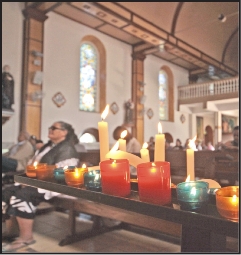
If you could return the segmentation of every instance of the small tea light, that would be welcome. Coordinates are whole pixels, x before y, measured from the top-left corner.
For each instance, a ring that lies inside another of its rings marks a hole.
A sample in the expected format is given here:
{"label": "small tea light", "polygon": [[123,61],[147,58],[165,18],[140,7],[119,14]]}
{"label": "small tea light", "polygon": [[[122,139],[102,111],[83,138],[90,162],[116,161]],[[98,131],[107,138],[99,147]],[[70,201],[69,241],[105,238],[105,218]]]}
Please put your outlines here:
{"label": "small tea light", "polygon": [[27,165],[26,168],[26,174],[28,177],[35,178],[37,177],[37,170],[46,169],[47,164],[45,163],[39,163],[36,161],[35,160],[34,164],[30,165]]}
{"label": "small tea light", "polygon": [[65,182],[70,186],[79,187],[83,185],[84,183],[84,178],[83,176],[85,172],[88,172],[88,170],[85,164],[83,164],[81,168],[74,167],[76,168],[72,169],[66,169],[64,172],[65,178]]}
{"label": "small tea light", "polygon": [[56,167],[56,165],[47,165],[44,167],[37,167],[36,171],[36,175],[37,179],[44,180],[51,179],[53,176],[53,171]]}
{"label": "small tea light", "polygon": [[92,170],[84,173],[84,186],[87,188],[85,189],[96,191],[101,191],[101,178],[100,171],[99,169],[97,170]]}
{"label": "small tea light", "polygon": [[67,168],[68,170],[68,166],[64,166],[66,167],[59,167],[55,169],[54,168],[53,174],[54,172],[54,179],[58,182],[65,182],[65,177],[64,172]]}
{"label": "small tea light", "polygon": [[228,219],[234,220],[238,220],[239,218],[239,186],[230,186],[226,187],[223,187],[216,191],[216,205],[217,209],[221,216],[222,216]]}
{"label": "small tea light", "polygon": [[186,181],[178,184],[176,189],[177,191],[177,199],[181,209],[189,211],[194,211],[200,209],[206,205],[209,199],[209,185],[207,182],[199,181],[189,181],[191,182]]}

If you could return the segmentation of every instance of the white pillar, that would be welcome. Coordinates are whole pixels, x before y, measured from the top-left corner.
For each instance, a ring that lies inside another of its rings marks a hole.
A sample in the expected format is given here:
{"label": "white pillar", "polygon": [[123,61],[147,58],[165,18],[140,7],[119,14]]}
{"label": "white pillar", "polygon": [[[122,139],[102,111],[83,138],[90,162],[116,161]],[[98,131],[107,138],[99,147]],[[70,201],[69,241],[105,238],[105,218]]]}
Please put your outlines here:
{"label": "white pillar", "polygon": [[217,143],[222,141],[222,119],[221,112],[215,112],[214,115],[214,122],[215,126],[214,133],[214,145],[218,144]]}
{"label": "white pillar", "polygon": [[189,138],[193,139],[194,137],[194,135],[195,137],[197,133],[196,128],[197,130],[196,125],[196,114],[189,114]]}

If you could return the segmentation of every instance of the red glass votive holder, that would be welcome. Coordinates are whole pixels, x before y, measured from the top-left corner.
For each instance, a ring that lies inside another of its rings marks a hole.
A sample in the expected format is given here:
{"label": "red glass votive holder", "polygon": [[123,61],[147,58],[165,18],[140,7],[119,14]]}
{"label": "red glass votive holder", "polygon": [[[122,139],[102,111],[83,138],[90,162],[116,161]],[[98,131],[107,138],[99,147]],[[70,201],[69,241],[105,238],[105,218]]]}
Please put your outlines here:
{"label": "red glass votive holder", "polygon": [[238,221],[239,219],[239,186],[228,186],[226,187],[220,188],[220,189],[216,191],[216,205],[217,209],[221,216],[228,219]]}
{"label": "red glass votive holder", "polygon": [[37,167],[36,172],[36,178],[42,180],[50,179],[53,178],[53,172],[56,167],[56,165],[47,165],[43,167]]}
{"label": "red glass votive holder", "polygon": [[112,195],[116,196],[125,197],[129,196],[131,192],[130,177],[130,172],[129,161],[126,159],[110,159],[112,160],[107,160],[100,162],[101,180],[102,191],[103,193]]}
{"label": "red glass votive holder", "polygon": [[137,165],[137,169],[138,187],[140,201],[161,205],[163,205],[171,203],[171,192],[170,169],[170,163],[163,161],[158,161],[156,162],[148,162]]}
{"label": "red glass votive holder", "polygon": [[70,186],[76,187],[80,187],[84,185],[84,173],[88,172],[88,169],[86,168],[77,168],[77,167],[73,169],[67,169],[64,171],[65,179],[66,184]]}
{"label": "red glass votive holder", "polygon": [[45,169],[47,165],[46,163],[35,163],[37,164],[27,165],[26,168],[26,175],[29,177],[36,178],[37,176],[37,169]]}

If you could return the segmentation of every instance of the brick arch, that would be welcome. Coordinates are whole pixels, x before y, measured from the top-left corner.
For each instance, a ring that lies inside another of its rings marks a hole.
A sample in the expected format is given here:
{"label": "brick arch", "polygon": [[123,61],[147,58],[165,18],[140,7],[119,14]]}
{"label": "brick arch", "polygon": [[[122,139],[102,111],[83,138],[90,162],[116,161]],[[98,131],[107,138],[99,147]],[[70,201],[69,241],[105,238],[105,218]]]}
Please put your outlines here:
{"label": "brick arch", "polygon": [[89,42],[93,44],[96,48],[98,52],[99,56],[99,62],[98,66],[99,74],[99,101],[100,105],[99,106],[100,112],[103,112],[105,108],[106,104],[106,51],[104,46],[100,40],[96,37],[91,35],[87,35],[83,37],[81,41],[81,44],[85,42],[87,43]]}
{"label": "brick arch", "polygon": [[174,79],[173,74],[171,70],[168,66],[165,65],[161,67],[161,70],[165,71],[168,77],[168,92],[169,98],[168,109],[169,107],[168,116],[168,121],[173,122],[174,122]]}

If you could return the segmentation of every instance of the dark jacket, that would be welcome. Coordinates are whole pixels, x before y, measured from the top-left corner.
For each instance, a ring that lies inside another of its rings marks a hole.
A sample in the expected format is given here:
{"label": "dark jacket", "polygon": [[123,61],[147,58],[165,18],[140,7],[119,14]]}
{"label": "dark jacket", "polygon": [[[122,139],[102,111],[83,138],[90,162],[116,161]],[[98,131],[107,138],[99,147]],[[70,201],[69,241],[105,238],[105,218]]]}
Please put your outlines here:
{"label": "dark jacket", "polygon": [[[67,141],[65,140],[56,145],[41,158],[40,163],[48,163],[46,164],[52,165],[64,160],[72,158],[78,158],[78,154],[74,146]],[[51,146],[52,142],[50,141],[42,147],[39,152],[39,153],[43,151],[47,146]]]}

